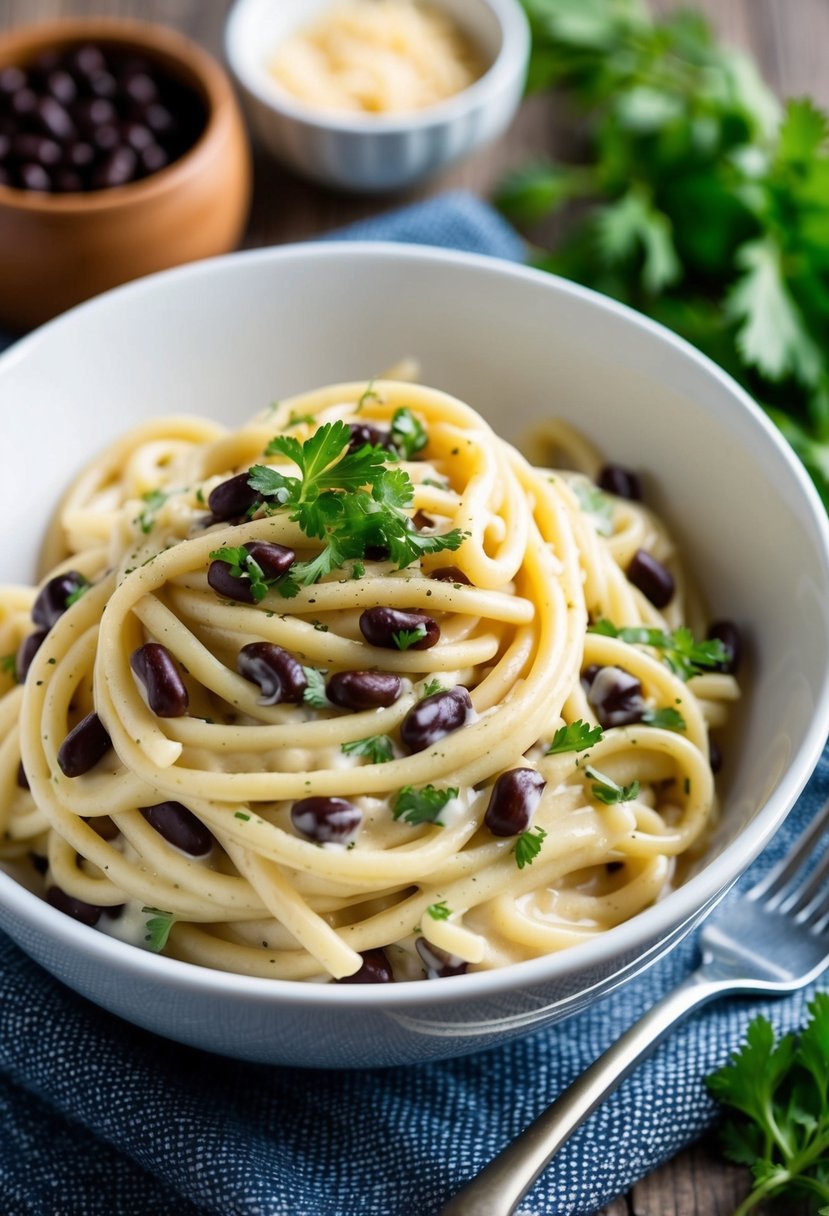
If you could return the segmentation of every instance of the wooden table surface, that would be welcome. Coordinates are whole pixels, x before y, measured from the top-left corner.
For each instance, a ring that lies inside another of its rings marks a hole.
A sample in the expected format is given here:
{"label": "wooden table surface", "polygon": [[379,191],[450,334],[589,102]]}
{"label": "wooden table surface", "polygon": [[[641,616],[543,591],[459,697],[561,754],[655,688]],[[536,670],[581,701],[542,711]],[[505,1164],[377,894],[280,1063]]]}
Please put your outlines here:
{"label": "wooden table surface", "polygon": [[[525,102],[506,139],[470,157],[466,162],[415,191],[390,197],[349,197],[301,182],[263,156],[257,156],[255,197],[245,244],[251,246],[280,243],[309,237],[385,209],[460,186],[487,198],[504,171],[546,151],[557,152],[566,136],[556,118],[554,100],[536,97]],[[695,6],[706,12],[724,38],[751,51],[768,81],[781,96],[809,94],[825,107],[829,107],[829,0],[695,0]],[[713,1141],[704,1141],[679,1155],[602,1211],[601,1216],[728,1216],[748,1191],[747,1172],[723,1163]],[[133,16],[165,22],[195,37],[213,52],[221,56],[222,30],[230,0],[0,0],[0,29],[28,21],[65,15],[98,14]],[[681,0],[651,0],[654,11],[666,11],[680,6]],[[801,1216],[801,1210],[789,1203],[779,1210],[780,1216]]]}

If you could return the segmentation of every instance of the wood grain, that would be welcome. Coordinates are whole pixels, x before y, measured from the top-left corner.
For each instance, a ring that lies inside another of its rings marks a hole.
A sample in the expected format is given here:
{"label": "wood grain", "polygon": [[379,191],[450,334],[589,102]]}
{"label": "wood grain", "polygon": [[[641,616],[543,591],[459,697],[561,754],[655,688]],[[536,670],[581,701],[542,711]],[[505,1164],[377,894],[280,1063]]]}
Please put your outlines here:
{"label": "wood grain", "polygon": [[[415,190],[390,197],[346,196],[301,182],[261,154],[257,154],[255,197],[245,242],[249,247],[301,240],[390,208],[453,188],[465,188],[487,198],[505,171],[543,153],[559,154],[568,142],[571,121],[560,99],[536,97],[525,102],[507,137],[467,159],[464,163]],[[724,39],[747,50],[756,60],[764,77],[781,97],[808,94],[829,108],[829,2],[825,0],[696,0],[696,7],[705,12]],[[633,1188],[632,1192],[605,1208],[599,1216],[728,1216],[750,1188],[747,1172],[724,1163],[710,1138],[684,1152]],[[60,16],[104,13],[165,22],[192,36],[221,58],[223,25],[231,0],[0,0],[0,30],[20,23]],[[654,11],[665,12],[689,5],[689,0],[651,0]],[[788,1203],[780,1216],[805,1216],[807,1209]]]}

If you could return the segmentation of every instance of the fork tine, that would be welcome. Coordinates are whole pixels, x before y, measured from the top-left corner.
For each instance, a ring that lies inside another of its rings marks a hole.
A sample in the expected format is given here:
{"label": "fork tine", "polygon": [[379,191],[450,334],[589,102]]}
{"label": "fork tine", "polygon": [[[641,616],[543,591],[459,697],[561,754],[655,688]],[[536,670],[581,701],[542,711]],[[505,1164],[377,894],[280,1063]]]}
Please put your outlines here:
{"label": "fork tine", "polygon": [[779,898],[778,905],[780,911],[798,917],[809,905],[813,903],[821,888],[829,871],[829,851],[828,849],[802,885],[793,890],[787,889],[783,897]]}
{"label": "fork tine", "polygon": [[829,825],[829,800],[827,800],[784,858],[757,884],[747,893],[747,897],[755,900],[763,898],[770,904],[780,903],[786,896],[789,888],[801,866],[810,856],[814,847]]}

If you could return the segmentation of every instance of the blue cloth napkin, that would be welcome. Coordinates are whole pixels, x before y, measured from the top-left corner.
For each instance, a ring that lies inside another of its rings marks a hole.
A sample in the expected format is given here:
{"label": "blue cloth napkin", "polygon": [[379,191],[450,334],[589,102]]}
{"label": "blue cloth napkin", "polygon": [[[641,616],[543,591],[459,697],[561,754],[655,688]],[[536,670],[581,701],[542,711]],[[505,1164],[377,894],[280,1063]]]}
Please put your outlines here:
{"label": "blue cloth napkin", "polygon": [[[698,963],[693,937],[624,989],[567,1021],[477,1056],[404,1069],[356,1072],[315,1072],[241,1064],[173,1044],[127,1025],[64,988],[0,935],[0,1211],[6,1216],[336,1216],[435,1216],[442,1204],[633,1022]],[[702,1080],[740,1044],[750,1017],[763,1011],[782,1032],[803,1024],[812,989],[777,1002],[724,1001],[692,1017],[634,1074],[567,1145],[521,1206],[527,1216],[590,1214],[698,1136],[716,1117]],[[523,248],[517,237],[485,204],[459,192],[351,228],[338,237],[402,239],[518,258]],[[782,829],[740,885],[750,885],[780,856],[829,794],[829,752]]]}

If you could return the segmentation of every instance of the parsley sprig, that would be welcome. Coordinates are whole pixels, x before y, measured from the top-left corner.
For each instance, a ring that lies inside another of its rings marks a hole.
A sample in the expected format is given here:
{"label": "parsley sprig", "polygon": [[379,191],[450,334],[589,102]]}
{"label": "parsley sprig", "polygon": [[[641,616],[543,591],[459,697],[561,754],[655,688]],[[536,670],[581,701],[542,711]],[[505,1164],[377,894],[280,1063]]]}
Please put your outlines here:
{"label": "parsley sprig", "polygon": [[438,788],[430,784],[418,789],[410,785],[403,787],[398,793],[392,806],[394,820],[401,820],[413,826],[425,823],[432,823],[438,826],[445,826],[438,817],[447,804],[459,795],[458,788]]}
{"label": "parsley sprig", "polygon": [[525,831],[519,835],[513,848],[516,864],[519,870],[532,863],[541,850],[543,842],[547,835],[546,831],[540,827]]}
{"label": "parsley sprig", "polygon": [[413,629],[396,631],[392,633],[392,638],[397,649],[405,651],[410,648],[425,637],[427,632],[426,627],[419,625]]}
{"label": "parsley sprig", "polygon": [[147,534],[151,531],[155,524],[157,514],[166,503],[170,495],[159,489],[144,492],[141,497],[145,505],[135,520],[140,526],[142,533]]}
{"label": "parsley sprig", "polygon": [[584,773],[593,780],[591,791],[596,800],[606,805],[610,805],[633,800],[638,796],[640,788],[639,780],[634,780],[627,785],[621,786],[611,778],[588,764],[584,769]]}
{"label": "parsley sprig", "polygon": [[687,727],[686,721],[681,713],[673,707],[664,707],[653,709],[647,708],[642,712],[641,723],[659,728],[679,732],[685,731]]}
{"label": "parsley sprig", "polygon": [[392,420],[390,434],[392,442],[402,458],[408,461],[412,460],[428,443],[428,435],[420,420],[408,409],[404,407],[395,411]]}
{"label": "parsley sprig", "polygon": [[601,741],[603,734],[601,726],[592,727],[583,720],[579,719],[571,723],[566,724],[557,730],[545,755],[550,755],[564,753],[571,751],[577,752],[585,750]]}
{"label": "parsley sprig", "polygon": [[445,900],[431,905],[426,908],[426,912],[433,920],[447,920],[451,916],[452,912]]}
{"label": "parsley sprig", "polygon": [[211,560],[220,560],[228,563],[231,567],[230,573],[233,578],[247,577],[254,600],[258,603],[265,597],[270,586],[279,580],[268,580],[259,564],[243,546],[235,547],[225,546],[210,552],[209,556]]}
{"label": "parsley sprig", "polygon": [[16,653],[10,653],[0,657],[0,672],[7,675],[16,680]]}
{"label": "parsley sprig", "polygon": [[707,1077],[707,1086],[714,1097],[733,1111],[720,1127],[723,1149],[727,1158],[751,1168],[755,1187],[735,1211],[735,1216],[744,1216],[764,1201],[785,1197],[794,1200],[807,1194],[829,1205],[829,994],[821,992],[809,1004],[810,1019],[798,1038],[788,1033],[777,1042],[771,1024],[760,1015],[749,1026],[745,1043],[726,1065]]}
{"label": "parsley sprig", "polygon": [[330,708],[330,703],[327,697],[324,674],[315,668],[303,666],[303,670],[307,683],[303,693],[303,702],[317,709]]}
{"label": "parsley sprig", "polygon": [[149,949],[157,953],[162,951],[166,945],[175,919],[174,914],[152,907],[144,906],[141,912],[149,915],[145,925],[147,932],[144,939],[149,945]]}
{"label": "parsley sprig", "polygon": [[300,477],[285,474],[266,465],[253,465],[247,483],[261,495],[270,511],[285,510],[307,536],[324,541],[320,554],[308,561],[294,563],[287,584],[279,583],[278,590],[293,583],[309,586],[352,559],[362,558],[369,547],[384,547],[398,568],[403,568],[425,554],[458,549],[464,535],[457,529],[441,535],[423,535],[411,527],[408,511],[413,502],[414,488],[404,469],[387,467],[389,452],[376,445],[367,444],[350,452],[351,431],[344,422],[325,423],[303,444],[292,436],[278,435],[266,447],[265,457],[283,455],[300,469]]}
{"label": "parsley sprig", "polygon": [[718,639],[696,642],[690,629],[682,627],[670,632],[651,627],[639,626],[618,627],[604,617],[590,627],[589,632],[619,639],[627,643],[646,645],[659,650],[662,661],[682,680],[686,681],[706,669],[716,669],[728,660],[729,654],[723,643]]}
{"label": "parsley sprig", "polygon": [[374,764],[389,762],[394,758],[393,744],[387,735],[377,735],[341,744],[341,750],[344,754],[364,757]]}

